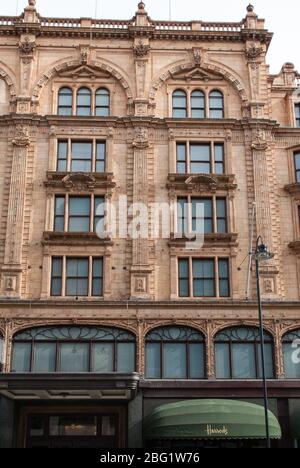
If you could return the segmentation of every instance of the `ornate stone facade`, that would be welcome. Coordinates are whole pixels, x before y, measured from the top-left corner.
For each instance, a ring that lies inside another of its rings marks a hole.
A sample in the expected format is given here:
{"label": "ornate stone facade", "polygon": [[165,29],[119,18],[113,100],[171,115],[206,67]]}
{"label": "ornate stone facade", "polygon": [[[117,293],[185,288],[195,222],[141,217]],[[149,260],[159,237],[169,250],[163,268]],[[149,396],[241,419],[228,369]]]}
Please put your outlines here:
{"label": "ornate stone facade", "polygon": [[[248,252],[253,202],[256,206],[255,234],[261,235],[276,254],[272,264],[262,266],[262,290],[265,303],[265,322],[276,343],[276,371],[279,378],[284,376],[281,339],[285,332],[300,327],[300,271],[299,184],[295,183],[293,155],[300,146],[300,129],[295,128],[294,102],[299,100],[297,82],[299,75],[291,64],[285,64],[278,76],[269,75],[265,57],[272,37],[251,6],[241,23],[208,25],[196,21],[179,23],[154,21],[149,17],[141,1],[133,21],[46,19],[37,14],[35,1],[30,1],[22,17],[0,19],[0,79],[4,85],[6,103],[0,102],[0,329],[5,338],[6,354],[5,370],[10,371],[11,342],[15,332],[28,327],[50,324],[97,324],[122,327],[135,332],[138,344],[137,371],[144,374],[144,338],[148,331],[165,324],[189,325],[201,330],[206,338],[208,379],[215,378],[213,340],[215,332],[232,325],[258,325],[255,283],[252,277],[250,300],[246,300],[247,269],[243,261]],[[183,300],[178,297],[177,257],[193,255],[174,239],[134,239],[117,237],[99,242],[92,236],[56,236],[51,233],[53,214],[53,196],[57,194],[104,195],[117,204],[120,196],[128,196],[128,207],[132,203],[174,202],[177,196],[227,196],[230,231],[227,236],[207,237],[203,256],[229,256],[231,263],[231,295],[229,299]],[[105,293],[102,301],[50,298],[51,255],[77,255],[83,250],[89,255],[102,253],[105,257]],[[106,141],[107,169],[106,174],[56,173],[57,140],[69,141],[73,139]],[[176,142],[215,142],[224,144],[226,157],[226,175],[176,175]],[[85,118],[57,116],[58,89],[69,86],[75,95],[79,87],[88,87],[93,93],[101,86],[110,91],[110,116]],[[172,94],[177,89],[184,89],[189,97],[194,90],[201,89],[208,100],[209,92],[218,89],[224,94],[224,119],[172,119]]]}

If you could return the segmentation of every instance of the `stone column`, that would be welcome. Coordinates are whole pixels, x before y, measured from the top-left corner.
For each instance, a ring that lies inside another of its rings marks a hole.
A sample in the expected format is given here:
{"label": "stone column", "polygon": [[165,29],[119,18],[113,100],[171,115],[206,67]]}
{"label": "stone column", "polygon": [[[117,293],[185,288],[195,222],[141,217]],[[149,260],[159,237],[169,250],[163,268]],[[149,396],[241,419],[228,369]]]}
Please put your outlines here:
{"label": "stone column", "polygon": [[148,204],[149,198],[148,175],[148,153],[149,145],[147,131],[142,128],[136,128],[136,136],[133,142],[134,154],[133,192],[133,218],[139,218],[140,222],[140,232],[133,231],[134,238],[132,240],[132,256],[131,279],[131,299],[150,299],[150,277],[152,269],[149,263],[149,221]]}
{"label": "stone column", "polygon": [[22,262],[23,229],[25,196],[26,190],[26,176],[28,148],[30,144],[30,140],[28,134],[28,127],[17,124],[15,136],[12,142],[14,148],[13,155],[10,185],[10,189],[6,235],[5,255],[4,264],[2,268],[1,287],[1,295],[8,297],[20,297],[21,285]]}

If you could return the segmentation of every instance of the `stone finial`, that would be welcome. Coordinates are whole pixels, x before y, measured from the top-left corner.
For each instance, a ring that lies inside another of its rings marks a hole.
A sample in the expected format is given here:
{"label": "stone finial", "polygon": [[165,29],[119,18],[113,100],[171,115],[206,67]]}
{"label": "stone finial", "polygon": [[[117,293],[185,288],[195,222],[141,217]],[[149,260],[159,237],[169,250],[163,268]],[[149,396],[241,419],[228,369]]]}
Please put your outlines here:
{"label": "stone finial", "polygon": [[148,26],[148,15],[145,9],[145,4],[142,0],[138,5],[138,10],[136,13],[136,25],[144,27],[144,26]]}
{"label": "stone finial", "polygon": [[138,6],[138,10],[141,11],[142,11],[144,12],[145,8],[145,4],[142,0],[141,2],[139,2]]}
{"label": "stone finial", "polygon": [[254,6],[251,4],[249,4],[247,8],[247,12],[249,13],[253,13],[254,11]]}
{"label": "stone finial", "polygon": [[36,5],[36,0],[28,0],[28,5],[32,7],[35,7]]}

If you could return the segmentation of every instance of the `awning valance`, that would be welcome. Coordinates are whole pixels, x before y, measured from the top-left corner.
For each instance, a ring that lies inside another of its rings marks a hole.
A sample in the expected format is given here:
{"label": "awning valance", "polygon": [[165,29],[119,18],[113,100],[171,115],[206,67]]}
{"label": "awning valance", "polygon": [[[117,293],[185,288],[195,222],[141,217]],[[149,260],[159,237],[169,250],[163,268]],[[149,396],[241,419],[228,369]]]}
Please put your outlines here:
{"label": "awning valance", "polygon": [[[213,438],[218,439],[262,439],[266,438],[265,419],[264,408],[260,406],[242,401],[224,400],[192,400],[160,406],[145,420],[144,427],[144,435],[146,439],[158,440],[159,439],[209,439]],[[275,439],[281,439],[281,429],[278,421],[272,412],[269,411],[269,420],[271,437]]]}

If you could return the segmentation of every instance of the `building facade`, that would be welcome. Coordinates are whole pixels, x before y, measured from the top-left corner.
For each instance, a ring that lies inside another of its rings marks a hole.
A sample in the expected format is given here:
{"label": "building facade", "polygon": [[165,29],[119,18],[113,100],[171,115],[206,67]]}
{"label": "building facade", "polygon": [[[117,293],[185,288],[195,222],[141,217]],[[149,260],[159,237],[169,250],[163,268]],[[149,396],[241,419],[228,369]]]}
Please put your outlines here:
{"label": "building facade", "polygon": [[[250,240],[260,236],[275,255],[272,261],[261,264],[261,286],[264,304],[267,367],[271,409],[281,425],[282,435],[278,447],[296,446],[300,435],[300,369],[298,348],[300,336],[300,79],[292,63],[285,63],[279,75],[271,75],[265,58],[272,38],[250,4],[244,19],[240,23],[171,22],[151,20],[141,1],[134,17],[129,21],[44,18],[36,11],[36,1],[30,0],[21,17],[0,17],[0,351],[2,366],[0,377],[0,447],[99,446],[107,447],[180,446],[180,437],[147,441],[144,420],[165,403],[183,404],[218,399],[261,405],[262,397],[257,302],[254,272],[247,267]],[[167,218],[168,236],[157,235],[156,204],[172,207]],[[204,219],[204,241],[201,248],[178,234],[182,227],[195,231]],[[195,445],[221,445],[218,438],[204,442],[205,437]],[[144,235],[131,235],[131,227],[137,224]],[[242,443],[224,438],[222,444]],[[199,215],[197,205],[204,207],[204,215]]]}

